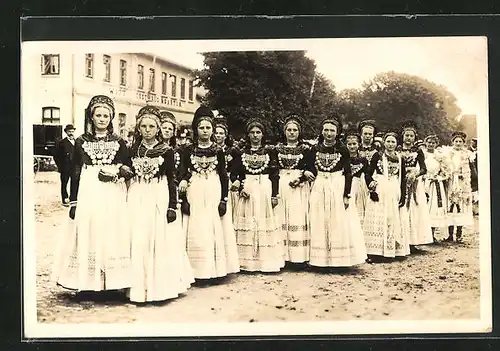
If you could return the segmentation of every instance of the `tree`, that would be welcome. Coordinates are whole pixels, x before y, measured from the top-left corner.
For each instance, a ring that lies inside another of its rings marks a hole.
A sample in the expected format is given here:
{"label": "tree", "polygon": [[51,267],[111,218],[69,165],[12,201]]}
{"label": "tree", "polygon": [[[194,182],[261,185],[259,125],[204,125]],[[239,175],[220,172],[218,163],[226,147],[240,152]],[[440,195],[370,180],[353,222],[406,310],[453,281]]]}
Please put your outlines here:
{"label": "tree", "polygon": [[304,133],[309,134],[314,133],[311,120],[315,120],[321,113],[322,109],[330,108],[332,99],[335,95],[332,84],[321,75],[317,75],[314,81],[314,91],[311,98],[311,88],[315,74],[315,65],[314,61],[306,57],[303,51],[275,51],[259,52],[228,52],[204,53],[204,68],[196,72],[198,83],[208,91],[202,102],[211,108],[218,111],[227,118],[227,124],[235,137],[240,137],[244,135],[245,124],[249,118],[256,117],[261,119],[270,132],[271,137],[276,137],[280,135],[283,121],[289,113],[297,113],[305,119]]}
{"label": "tree", "polygon": [[[344,103],[351,112],[347,117],[348,122],[356,123],[365,118],[371,118],[376,120],[380,130],[394,130],[399,132],[402,122],[410,119],[415,121],[419,127],[419,137],[422,138],[430,134],[437,134],[443,142],[448,142],[451,132],[458,129],[457,117],[460,113],[460,109],[456,104],[456,98],[446,87],[436,84],[420,77],[403,73],[390,72],[378,73],[374,78],[364,83],[360,91],[341,92],[339,95],[344,98]],[[346,101],[345,95],[349,97]]]}

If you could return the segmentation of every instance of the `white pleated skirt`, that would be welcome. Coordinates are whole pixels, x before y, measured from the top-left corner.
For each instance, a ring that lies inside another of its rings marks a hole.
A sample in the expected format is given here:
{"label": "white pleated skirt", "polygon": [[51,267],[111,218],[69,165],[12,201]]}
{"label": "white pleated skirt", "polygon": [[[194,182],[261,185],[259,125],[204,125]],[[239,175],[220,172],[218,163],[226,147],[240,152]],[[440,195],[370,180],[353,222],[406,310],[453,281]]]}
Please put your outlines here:
{"label": "white pleated skirt", "polygon": [[195,279],[208,279],[226,276],[228,274],[238,272],[237,249],[230,236],[224,233],[223,221],[219,215],[218,208],[221,198],[221,188],[220,179],[217,173],[213,172],[207,176],[194,173],[187,191],[187,198],[190,204],[190,216],[183,215],[183,225],[185,233],[186,243],[186,249]]}
{"label": "white pleated skirt", "polygon": [[251,195],[247,200],[240,196],[238,203],[235,226],[239,260],[241,270],[246,271],[279,272],[284,266],[284,261],[283,242],[271,203],[271,182],[266,174],[262,175],[246,175],[245,184],[245,191]]}
{"label": "white pleated skirt", "polygon": [[147,181],[134,179],[130,185],[127,204],[128,211],[127,216],[131,239],[132,284],[129,293],[130,300],[134,302],[159,301],[175,298],[186,291],[194,281],[193,275],[185,248],[181,220],[179,216],[173,223],[167,223],[166,215],[169,203],[168,182],[165,176]]}
{"label": "white pleated skirt", "polygon": [[300,170],[285,170],[280,170],[280,191],[279,189],[280,198],[279,203],[275,210],[276,217],[283,241],[284,249],[284,257],[285,261],[297,263],[301,263],[309,261],[310,242],[309,219],[309,212],[308,208],[309,204],[310,186],[308,182],[304,182],[295,188],[290,187],[289,183],[294,180],[298,179],[302,173]]}
{"label": "white pleated skirt", "polygon": [[364,236],[366,245],[367,254],[372,255],[387,257],[406,256],[410,254],[409,242],[409,238],[403,235],[401,224],[399,208],[400,190],[400,185],[398,177],[391,177],[388,179],[382,175],[374,174],[373,178],[377,181],[377,192],[379,196],[379,201],[375,202],[369,199],[366,206],[365,217],[363,227]]}
{"label": "white pleated skirt", "polygon": [[342,171],[332,173],[326,172],[319,172],[312,186],[309,205],[310,230],[311,234],[310,265],[325,267],[347,267],[364,263],[367,257],[362,229],[355,204],[351,203],[347,209],[344,208],[343,197],[345,181]]}
{"label": "white pleated skirt", "polygon": [[97,179],[100,166],[84,166],[81,171],[77,206],[75,220],[70,220],[65,231],[61,234],[52,272],[52,280],[64,287],[80,291],[95,291],[123,289],[131,286],[130,235],[127,229],[126,212],[127,208],[126,201],[127,195],[125,183],[102,182]]}
{"label": "white pleated skirt", "polygon": [[430,215],[425,194],[425,189],[424,184],[421,178],[417,179],[416,197],[417,201],[415,199],[412,195],[407,194],[407,196],[411,196],[410,201],[409,208],[405,205],[400,208],[400,213],[403,236],[408,237],[410,245],[420,245],[433,243]]}

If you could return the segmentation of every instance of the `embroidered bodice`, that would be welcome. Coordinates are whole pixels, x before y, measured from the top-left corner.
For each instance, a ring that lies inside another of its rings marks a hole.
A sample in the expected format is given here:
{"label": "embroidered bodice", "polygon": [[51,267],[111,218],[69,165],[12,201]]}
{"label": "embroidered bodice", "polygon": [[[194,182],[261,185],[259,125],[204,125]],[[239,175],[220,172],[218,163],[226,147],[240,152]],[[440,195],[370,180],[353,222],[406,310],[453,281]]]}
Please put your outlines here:
{"label": "embroidered bodice", "polygon": [[286,169],[290,170],[295,169],[304,169],[305,165],[305,153],[310,149],[308,145],[304,144],[299,144],[295,146],[289,146],[285,144],[278,144],[276,147],[276,151],[279,165],[280,169]]}
{"label": "embroidered bodice", "polygon": [[368,162],[366,158],[358,156],[356,157],[351,157],[350,160],[351,172],[353,177],[355,177],[359,178],[364,173],[366,174],[368,166]]}

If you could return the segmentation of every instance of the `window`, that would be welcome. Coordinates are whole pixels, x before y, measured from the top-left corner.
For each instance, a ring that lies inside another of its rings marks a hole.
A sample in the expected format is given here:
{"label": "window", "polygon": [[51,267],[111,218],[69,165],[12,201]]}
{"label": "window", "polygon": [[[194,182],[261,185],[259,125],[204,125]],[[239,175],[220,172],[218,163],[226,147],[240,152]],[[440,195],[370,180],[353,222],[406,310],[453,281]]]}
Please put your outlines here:
{"label": "window", "polygon": [[127,82],[127,62],[124,60],[120,60],[120,85],[122,86],[126,86]]}
{"label": "window", "polygon": [[190,80],[189,83],[188,97],[189,101],[193,101],[194,95],[194,84],[193,80]]}
{"label": "window", "polygon": [[111,57],[107,55],[103,55],[103,62],[105,70],[104,80],[105,82],[109,82],[111,81],[110,77],[111,71]]}
{"label": "window", "polygon": [[171,83],[171,95],[172,97],[176,97],[176,85],[177,81],[176,80],[176,76],[171,74],[170,73]]}
{"label": "window", "polygon": [[162,93],[163,95],[167,95],[167,74],[164,72],[162,72]]}
{"label": "window", "polygon": [[119,113],[118,117],[119,125],[119,134],[122,138],[126,139],[127,138],[126,119],[126,114],[122,113]]}
{"label": "window", "polygon": [[59,59],[59,55],[57,54],[46,54],[42,55],[42,75],[59,75],[60,66]]}
{"label": "window", "polygon": [[149,71],[149,92],[155,92],[155,71],[152,67]]}
{"label": "window", "polygon": [[85,54],[85,76],[89,78],[93,78],[94,68],[94,55],[92,54]]}
{"label": "window", "polygon": [[144,89],[144,66],[142,65],[138,65],[138,89]]}
{"label": "window", "polygon": [[60,122],[60,109],[56,107],[43,107],[42,110],[42,124],[59,124]]}
{"label": "window", "polygon": [[180,87],[180,98],[183,100],[185,100],[185,78],[181,78]]}

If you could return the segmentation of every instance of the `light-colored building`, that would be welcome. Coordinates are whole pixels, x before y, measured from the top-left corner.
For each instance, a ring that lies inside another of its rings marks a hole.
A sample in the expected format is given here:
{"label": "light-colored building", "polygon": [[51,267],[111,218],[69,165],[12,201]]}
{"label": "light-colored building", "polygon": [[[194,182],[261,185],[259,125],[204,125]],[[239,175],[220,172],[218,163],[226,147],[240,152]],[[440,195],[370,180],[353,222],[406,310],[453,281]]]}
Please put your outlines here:
{"label": "light-colored building", "polygon": [[189,125],[196,110],[200,105],[199,100],[204,91],[194,85],[193,69],[167,59],[146,53],[131,53],[109,54],[101,53],[75,54],[61,54],[48,52],[41,55],[39,62],[30,61],[36,66],[24,68],[22,72],[29,75],[29,101],[23,100],[23,113],[33,122],[35,154],[45,154],[44,150],[49,150],[56,138],[62,137],[62,130],[66,124],[73,124],[76,128],[76,135],[83,133],[85,110],[92,96],[100,94],[107,95],[114,100],[116,113],[113,122],[115,132],[126,138],[128,131],[133,130],[137,113],[141,107],[150,104],[173,113],[180,125]]}

